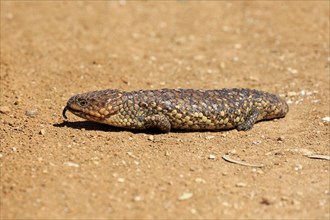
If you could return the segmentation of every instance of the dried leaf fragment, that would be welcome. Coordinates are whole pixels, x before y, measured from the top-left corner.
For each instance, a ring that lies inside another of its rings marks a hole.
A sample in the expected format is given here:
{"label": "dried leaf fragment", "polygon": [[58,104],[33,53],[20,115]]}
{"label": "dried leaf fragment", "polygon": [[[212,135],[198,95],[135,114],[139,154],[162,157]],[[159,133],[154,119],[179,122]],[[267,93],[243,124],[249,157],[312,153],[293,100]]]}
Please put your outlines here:
{"label": "dried leaf fragment", "polygon": [[244,166],[254,167],[258,167],[259,168],[265,166],[262,164],[254,164],[245,162],[232,159],[230,157],[228,154],[226,154],[221,157],[226,161],[237,164]]}

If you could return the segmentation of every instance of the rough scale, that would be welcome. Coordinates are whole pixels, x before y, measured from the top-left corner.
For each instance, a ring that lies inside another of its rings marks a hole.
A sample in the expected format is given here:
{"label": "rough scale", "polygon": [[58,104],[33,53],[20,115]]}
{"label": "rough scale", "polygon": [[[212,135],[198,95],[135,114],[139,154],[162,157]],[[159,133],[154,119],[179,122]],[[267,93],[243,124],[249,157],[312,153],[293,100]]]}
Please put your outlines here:
{"label": "rough scale", "polygon": [[157,128],[164,132],[168,132],[172,129],[189,130],[219,130],[236,128],[238,130],[250,130],[257,121],[266,120],[284,117],[289,109],[287,104],[284,100],[273,94],[257,90],[233,88],[235,89],[209,90],[177,89],[143,90],[135,91],[105,90],[90,92],[73,96],[68,101],[66,106],[63,111],[63,115],[66,119],[66,112],[67,110],[80,117],[85,119],[118,127],[133,129],[140,129]]}

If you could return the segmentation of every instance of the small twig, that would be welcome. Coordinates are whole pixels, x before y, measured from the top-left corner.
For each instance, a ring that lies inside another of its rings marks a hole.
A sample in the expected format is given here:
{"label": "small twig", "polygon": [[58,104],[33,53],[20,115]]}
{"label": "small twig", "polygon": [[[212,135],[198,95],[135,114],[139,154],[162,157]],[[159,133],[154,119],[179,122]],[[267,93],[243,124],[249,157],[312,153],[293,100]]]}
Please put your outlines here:
{"label": "small twig", "polygon": [[326,155],[308,155],[309,158],[313,159],[317,159],[330,160],[330,156]]}
{"label": "small twig", "polygon": [[261,168],[259,167],[264,167],[264,165],[262,164],[253,164],[241,161],[235,160],[230,158],[228,154],[226,154],[221,157],[226,161],[237,164],[244,166],[255,167]]}

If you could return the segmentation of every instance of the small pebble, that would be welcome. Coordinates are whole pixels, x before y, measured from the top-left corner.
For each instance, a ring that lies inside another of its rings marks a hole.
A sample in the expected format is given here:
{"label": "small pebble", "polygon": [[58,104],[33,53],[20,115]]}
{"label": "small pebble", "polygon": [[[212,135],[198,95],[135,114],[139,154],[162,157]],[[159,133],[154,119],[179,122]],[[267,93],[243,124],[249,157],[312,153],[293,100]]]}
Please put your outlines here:
{"label": "small pebble", "polygon": [[285,136],[281,136],[276,139],[278,140],[276,141],[283,142],[285,138],[283,137]]}
{"label": "small pebble", "polygon": [[254,76],[250,76],[249,78],[248,76],[248,79],[254,82],[260,81],[260,79],[259,78]]}
{"label": "small pebble", "polygon": [[124,178],[118,178],[118,182],[122,183],[126,180]]}
{"label": "small pebble", "polygon": [[151,56],[150,59],[152,61],[156,61],[158,59],[154,56]]}
{"label": "small pebble", "polygon": [[45,130],[43,129],[42,128],[39,132],[40,135],[45,135]]}
{"label": "small pebble", "polygon": [[152,135],[151,134],[148,138],[148,140],[153,141],[154,141],[154,136]]}
{"label": "small pebble", "polygon": [[274,203],[274,200],[270,198],[266,197],[262,197],[260,203],[264,205],[270,205]]}
{"label": "small pebble", "polygon": [[201,178],[196,178],[195,181],[197,183],[203,183],[203,184],[207,182],[203,179]]}
{"label": "small pebble", "polygon": [[215,136],[206,136],[205,139],[208,140],[215,138]]}
{"label": "small pebble", "polygon": [[328,116],[321,119],[326,122],[330,122],[330,117]]}
{"label": "small pebble", "polygon": [[191,192],[186,192],[182,194],[178,199],[181,201],[187,200],[193,197],[193,193]]}
{"label": "small pebble", "polygon": [[0,106],[0,112],[4,114],[7,114],[11,112],[11,110],[9,106]]}
{"label": "small pebble", "polygon": [[212,74],[213,72],[213,70],[209,69],[207,71],[208,74]]}
{"label": "small pebble", "polygon": [[196,169],[196,167],[190,167],[189,170],[190,171],[194,172],[195,171],[199,168]]}
{"label": "small pebble", "polygon": [[14,102],[14,105],[19,105],[21,103],[21,99],[20,98],[16,98],[18,99]]}
{"label": "small pebble", "polygon": [[263,142],[260,140],[255,141],[251,142],[256,145],[261,144]]}
{"label": "small pebble", "polygon": [[15,152],[17,151],[16,147],[12,147],[12,151]]}
{"label": "small pebble", "polygon": [[216,156],[212,154],[210,154],[208,158],[208,159],[215,160],[216,158]]}
{"label": "small pebble", "polygon": [[289,71],[287,72],[289,72],[293,74],[299,73],[297,72],[299,71],[290,67],[286,69]]}
{"label": "small pebble", "polygon": [[294,169],[297,171],[302,169],[304,167],[300,164],[297,164]]}
{"label": "small pebble", "polygon": [[38,110],[36,109],[30,109],[32,110],[27,110],[25,113],[26,116],[30,117],[34,117],[38,114]]}
{"label": "small pebble", "polygon": [[234,149],[230,150],[226,153],[229,155],[233,155],[237,154],[237,151]]}
{"label": "small pebble", "polygon": [[134,202],[142,201],[143,200],[142,196],[136,195],[138,196],[134,196],[133,199]]}
{"label": "small pebble", "polygon": [[70,167],[77,167],[78,169],[79,165],[79,164],[72,162],[65,162],[64,165]]}
{"label": "small pebble", "polygon": [[234,185],[237,187],[244,187],[248,184],[241,182],[237,183]]}

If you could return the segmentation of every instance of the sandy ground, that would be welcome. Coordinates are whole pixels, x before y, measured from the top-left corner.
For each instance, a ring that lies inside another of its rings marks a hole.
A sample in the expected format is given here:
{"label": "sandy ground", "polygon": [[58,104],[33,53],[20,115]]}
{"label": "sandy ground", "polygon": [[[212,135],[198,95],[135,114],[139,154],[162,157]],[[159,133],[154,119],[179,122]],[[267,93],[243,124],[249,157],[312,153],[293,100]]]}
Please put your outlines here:
{"label": "sandy ground", "polygon": [[[329,1],[265,2],[189,2],[185,1],[153,2],[8,2],[1,1],[1,97],[0,106],[1,128],[1,217],[5,219],[50,219],[123,218],[127,219],[174,218],[189,219],[250,218],[277,219],[281,218],[330,219],[329,160],[311,159],[307,155],[329,155],[329,125],[325,117],[330,117],[329,70],[330,63],[329,46]],[[64,124],[61,113],[69,97],[75,94],[92,90],[112,88],[127,90],[165,88],[208,89],[239,87],[256,88],[281,95],[290,104],[290,113],[283,119],[258,123],[248,132],[229,131],[217,132],[173,132],[166,134],[130,131],[84,121],[68,112],[69,122]],[[221,158],[228,153],[233,159],[265,165],[261,168],[249,167],[227,162]]]}

